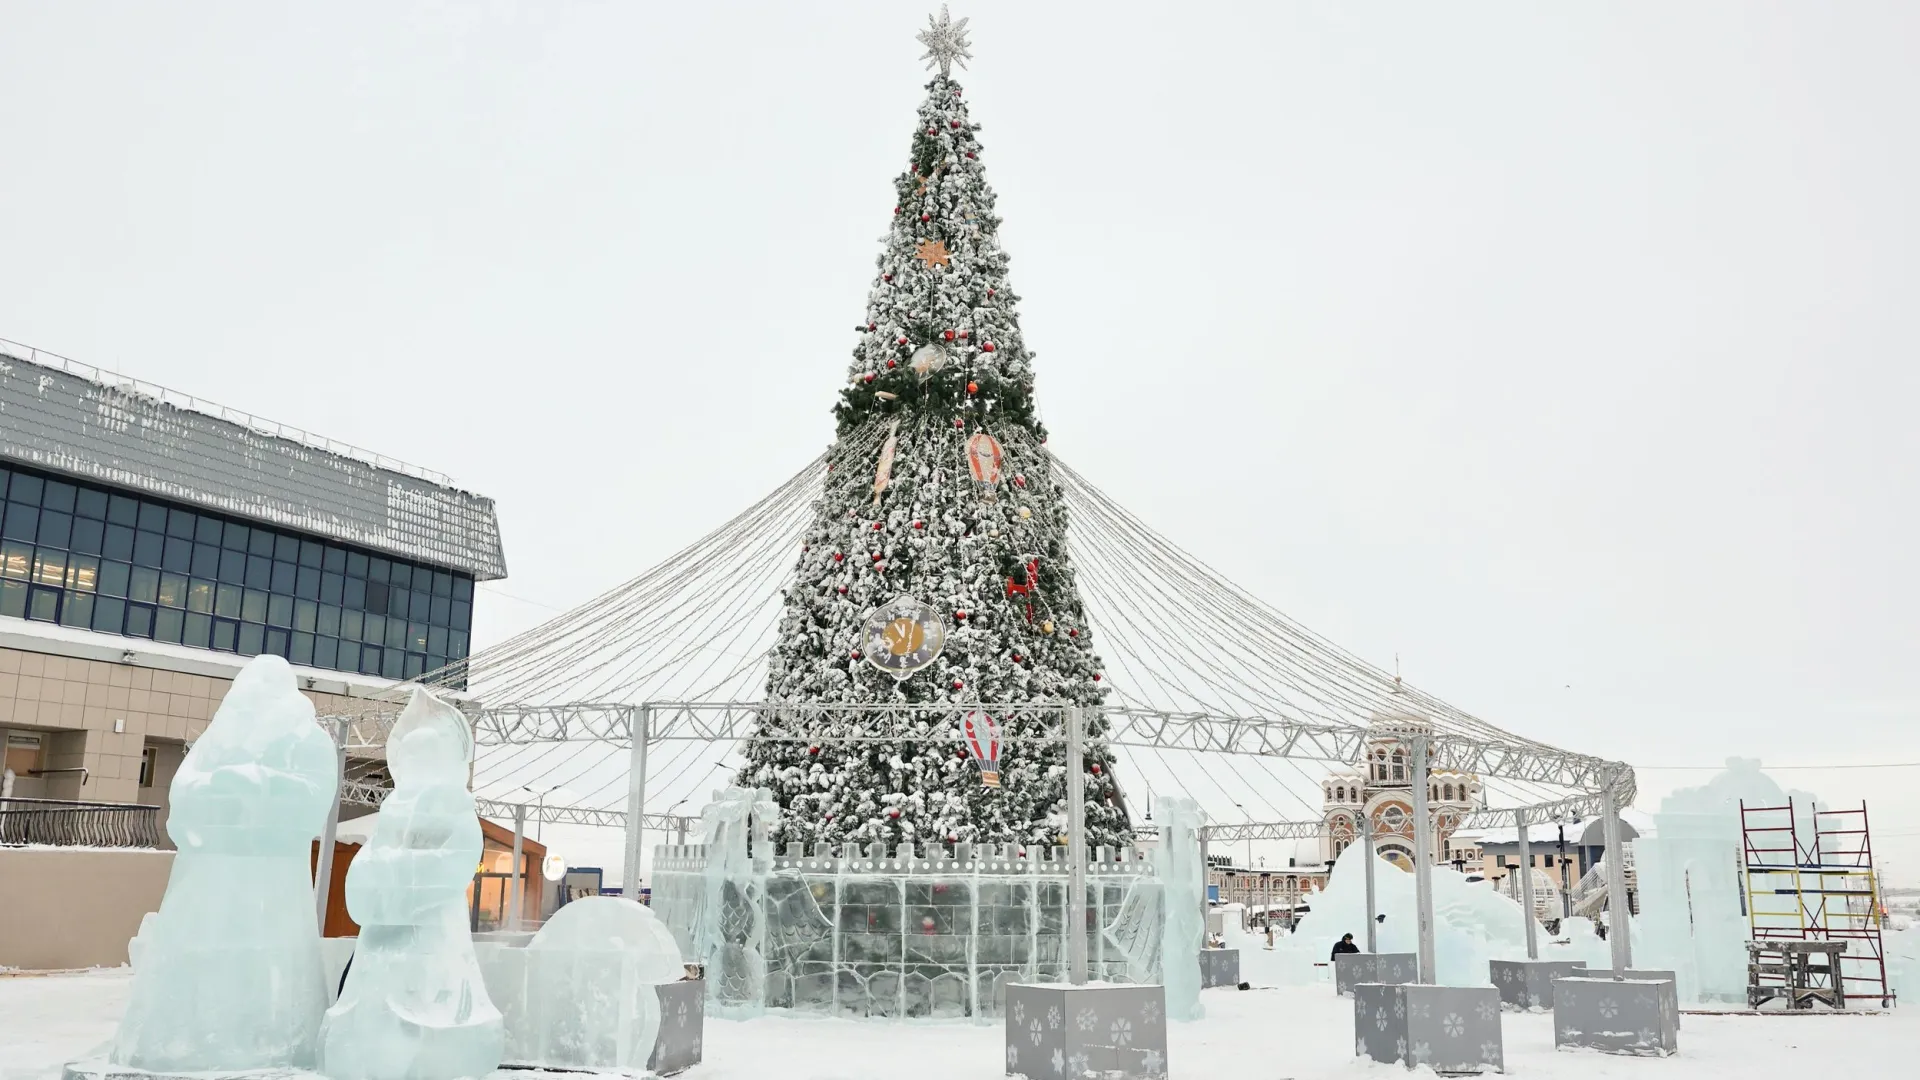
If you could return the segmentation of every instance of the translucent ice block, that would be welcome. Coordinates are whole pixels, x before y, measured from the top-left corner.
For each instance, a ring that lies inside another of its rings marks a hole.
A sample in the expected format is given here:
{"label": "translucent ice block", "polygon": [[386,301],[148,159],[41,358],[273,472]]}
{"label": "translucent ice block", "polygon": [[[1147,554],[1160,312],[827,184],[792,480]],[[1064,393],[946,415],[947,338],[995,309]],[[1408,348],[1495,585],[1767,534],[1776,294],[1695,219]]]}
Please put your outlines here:
{"label": "translucent ice block", "polygon": [[683,978],[685,969],[680,950],[669,930],[649,909],[629,899],[589,896],[566,904],[551,918],[525,949],[525,1023],[515,1033],[511,1061],[552,1069],[643,1071],[653,1050],[661,1018],[655,986]]}
{"label": "translucent ice block", "polygon": [[345,902],[361,930],[340,1000],[325,1014],[321,1070],[332,1080],[455,1080],[486,1075],[500,1063],[504,1047],[504,1021],[487,994],[471,939],[465,894],[483,850],[482,833],[466,780],[471,741],[465,718],[452,707],[418,688],[389,735],[387,753],[395,789],[382,805],[372,838],[349,866]]}
{"label": "translucent ice block", "polygon": [[178,849],[159,913],[141,929],[133,987],[111,1054],[113,1064],[170,1072],[247,1070],[277,1067],[312,1067],[317,1033],[327,1001],[311,885],[310,847],[322,828],[338,787],[337,753],[283,658],[261,655],[241,670],[203,735],[196,741],[172,780],[167,830]]}

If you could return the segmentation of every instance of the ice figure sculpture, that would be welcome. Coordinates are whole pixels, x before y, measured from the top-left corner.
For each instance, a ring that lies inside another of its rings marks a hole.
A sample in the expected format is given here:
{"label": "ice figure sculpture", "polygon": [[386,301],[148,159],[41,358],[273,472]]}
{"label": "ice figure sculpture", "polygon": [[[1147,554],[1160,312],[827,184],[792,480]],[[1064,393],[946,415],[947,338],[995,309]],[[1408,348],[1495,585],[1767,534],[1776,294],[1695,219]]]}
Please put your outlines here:
{"label": "ice figure sculpture", "polygon": [[291,667],[279,657],[259,656],[240,671],[205,732],[185,757],[171,784],[167,833],[178,848],[159,913],[141,932],[139,965],[110,1057],[111,1064],[166,1073],[311,1067],[327,997],[313,903],[310,857],[338,788],[337,749],[316,722],[314,706],[299,692]]}
{"label": "ice figure sculpture", "polygon": [[448,1080],[486,1075],[501,1062],[505,1025],[486,991],[470,935],[465,894],[484,846],[474,802],[465,784],[472,739],[462,714],[418,687],[389,734],[387,756],[395,787],[382,806],[373,836],[350,866],[345,889],[348,911],[362,928],[340,1000],[326,1012],[322,1038],[322,1069],[331,1080]]}
{"label": "ice figure sculpture", "polygon": [[1206,878],[1201,862],[1199,831],[1207,821],[1195,800],[1164,796],[1156,799],[1155,818],[1163,830],[1163,840],[1155,854],[1161,859],[1160,873],[1163,883],[1164,924],[1161,964],[1168,1018],[1179,1020],[1196,1020],[1205,1017],[1200,1000],[1201,978],[1199,963],[1205,932]]}
{"label": "ice figure sculpture", "polygon": [[704,876],[704,906],[693,937],[695,960],[704,966],[712,1001],[723,1014],[737,1017],[759,1011],[765,1005],[766,959],[766,921],[763,903],[770,851],[769,830],[779,811],[768,790],[731,787],[715,793],[714,801],[702,810],[702,834],[707,854]]}
{"label": "ice figure sculpture", "polygon": [[686,973],[680,950],[666,926],[649,909],[633,901],[611,897],[587,897],[563,906],[525,948],[525,1016],[515,1033],[508,1057],[514,1063],[548,1069],[611,1070],[638,1074],[645,1071],[661,1022],[656,985],[681,980]]}

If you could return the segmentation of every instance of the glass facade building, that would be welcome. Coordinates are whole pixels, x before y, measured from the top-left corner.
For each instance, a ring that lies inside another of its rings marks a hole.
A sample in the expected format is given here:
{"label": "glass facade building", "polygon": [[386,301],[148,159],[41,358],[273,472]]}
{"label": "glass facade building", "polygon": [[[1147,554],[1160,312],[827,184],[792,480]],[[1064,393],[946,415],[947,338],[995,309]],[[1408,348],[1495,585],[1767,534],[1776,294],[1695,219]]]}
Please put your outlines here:
{"label": "glass facade building", "polygon": [[412,678],[468,656],[474,574],[380,553],[333,539],[162,499],[149,493],[77,480],[9,463],[0,467],[0,615],[241,655],[277,654],[297,665],[396,679]]}

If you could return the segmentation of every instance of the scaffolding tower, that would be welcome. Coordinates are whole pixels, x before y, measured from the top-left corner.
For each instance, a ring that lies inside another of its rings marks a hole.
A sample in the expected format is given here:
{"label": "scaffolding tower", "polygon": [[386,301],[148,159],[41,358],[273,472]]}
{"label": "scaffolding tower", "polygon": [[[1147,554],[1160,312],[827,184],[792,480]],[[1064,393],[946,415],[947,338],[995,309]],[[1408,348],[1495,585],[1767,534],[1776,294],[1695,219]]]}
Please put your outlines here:
{"label": "scaffolding tower", "polygon": [[[1751,937],[1755,942],[1818,941],[1845,943],[1846,948],[1835,957],[1831,978],[1840,999],[1879,1000],[1883,1008],[1891,1005],[1885,970],[1883,934],[1884,911],[1873,864],[1869,820],[1865,804],[1854,810],[1827,810],[1810,806],[1810,834],[1805,842],[1792,798],[1783,806],[1750,807],[1741,801],[1746,901]],[[1749,992],[1788,988],[1783,975],[1770,966],[1755,969]]]}

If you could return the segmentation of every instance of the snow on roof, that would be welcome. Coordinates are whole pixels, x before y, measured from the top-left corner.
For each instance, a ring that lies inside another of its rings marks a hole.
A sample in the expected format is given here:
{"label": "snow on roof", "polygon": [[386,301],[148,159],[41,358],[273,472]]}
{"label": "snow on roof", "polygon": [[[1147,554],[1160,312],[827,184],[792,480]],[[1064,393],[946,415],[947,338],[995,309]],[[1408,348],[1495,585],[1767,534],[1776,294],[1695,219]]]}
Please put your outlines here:
{"label": "snow on roof", "polygon": [[240,517],[471,573],[479,580],[500,579],[507,573],[493,501],[456,488],[449,478],[379,455],[0,338],[0,457],[54,472],[131,489]]}

